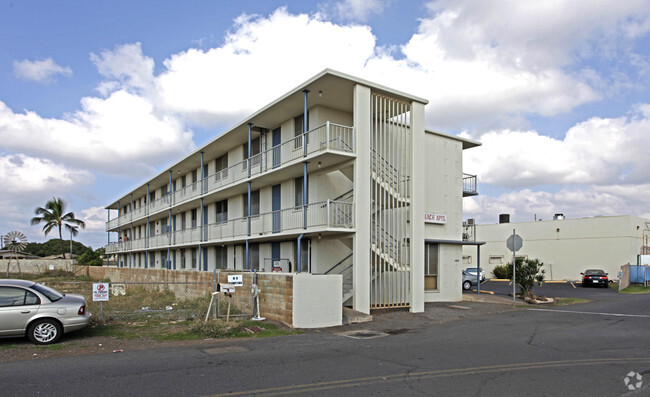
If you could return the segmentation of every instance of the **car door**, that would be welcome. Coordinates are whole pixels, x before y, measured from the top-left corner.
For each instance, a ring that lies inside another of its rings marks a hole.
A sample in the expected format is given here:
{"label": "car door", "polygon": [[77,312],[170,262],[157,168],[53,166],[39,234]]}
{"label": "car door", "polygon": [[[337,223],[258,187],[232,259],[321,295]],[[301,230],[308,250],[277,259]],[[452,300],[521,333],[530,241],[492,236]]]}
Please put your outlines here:
{"label": "car door", "polygon": [[37,313],[40,307],[40,300],[37,295],[26,289],[18,287],[0,286],[0,335],[20,335],[24,334],[27,324]]}

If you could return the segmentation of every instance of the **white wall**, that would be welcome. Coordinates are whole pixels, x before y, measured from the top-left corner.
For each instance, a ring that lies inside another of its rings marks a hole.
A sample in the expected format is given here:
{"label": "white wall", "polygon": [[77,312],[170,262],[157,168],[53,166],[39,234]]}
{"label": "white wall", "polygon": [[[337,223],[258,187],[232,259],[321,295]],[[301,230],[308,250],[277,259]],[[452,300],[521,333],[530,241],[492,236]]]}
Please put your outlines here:
{"label": "white wall", "polygon": [[297,328],[318,328],[323,327],[338,326],[342,324],[342,275],[314,275],[301,273],[293,275],[293,326]]}
{"label": "white wall", "polygon": [[[630,216],[600,217],[486,225],[476,225],[476,240],[487,242],[481,249],[481,266],[486,272],[486,277],[492,277],[492,271],[498,263],[490,263],[490,256],[503,257],[502,265],[512,261],[512,252],[507,250],[506,241],[515,228],[517,234],[521,236],[523,243],[522,249],[517,252],[517,256],[525,256],[531,259],[536,258],[544,262],[547,280],[576,280],[580,278],[580,273],[589,268],[603,269],[613,278],[617,277],[620,266],[628,263],[635,264],[642,244],[643,231],[646,219]],[[472,266],[476,266],[476,247],[465,247],[462,254],[472,257]]]}

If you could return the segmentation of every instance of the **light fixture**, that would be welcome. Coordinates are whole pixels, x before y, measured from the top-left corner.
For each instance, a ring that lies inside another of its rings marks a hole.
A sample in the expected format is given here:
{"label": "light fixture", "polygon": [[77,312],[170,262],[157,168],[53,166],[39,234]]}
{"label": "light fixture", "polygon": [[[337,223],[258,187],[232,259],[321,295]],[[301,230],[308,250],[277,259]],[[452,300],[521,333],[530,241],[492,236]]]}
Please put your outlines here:
{"label": "light fixture", "polygon": [[321,168],[321,163],[319,160],[318,164],[318,168]]}
{"label": "light fixture", "polygon": [[319,97],[322,97],[323,95],[322,89],[321,91],[320,89],[318,93]]}

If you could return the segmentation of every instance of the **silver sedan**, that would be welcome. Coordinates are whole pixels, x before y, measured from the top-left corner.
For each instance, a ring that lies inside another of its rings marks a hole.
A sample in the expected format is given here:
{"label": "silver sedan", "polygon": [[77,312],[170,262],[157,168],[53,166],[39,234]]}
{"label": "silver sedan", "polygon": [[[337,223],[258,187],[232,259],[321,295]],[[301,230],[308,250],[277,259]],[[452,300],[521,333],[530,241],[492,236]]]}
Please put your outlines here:
{"label": "silver sedan", "polygon": [[63,334],[84,328],[89,324],[91,315],[87,312],[85,299],[82,295],[64,294],[54,289],[32,281],[11,279],[0,279],[0,336],[27,336],[32,343],[39,344],[49,344],[57,342]]}

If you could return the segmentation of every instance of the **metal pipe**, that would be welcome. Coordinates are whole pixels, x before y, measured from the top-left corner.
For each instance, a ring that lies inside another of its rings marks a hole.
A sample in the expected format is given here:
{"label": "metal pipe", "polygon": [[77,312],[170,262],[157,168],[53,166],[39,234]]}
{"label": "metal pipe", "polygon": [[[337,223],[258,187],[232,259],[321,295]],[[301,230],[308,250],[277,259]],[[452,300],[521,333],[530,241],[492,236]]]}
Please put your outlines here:
{"label": "metal pipe", "polygon": [[253,123],[248,123],[248,139],[247,162],[248,176],[250,179],[251,173],[251,159],[250,161],[251,153],[251,141],[252,129]]}
{"label": "metal pipe", "polygon": [[302,138],[303,142],[303,156],[307,156],[307,135],[306,135],[309,127],[308,120],[308,96],[309,90],[303,90],[304,95],[304,99],[303,122],[303,134]]}
{"label": "metal pipe", "polygon": [[200,183],[201,187],[201,192],[202,194],[205,193],[204,188],[204,182],[203,182],[205,177],[204,168],[204,152],[202,151],[200,152],[201,160],[201,168],[200,166],[201,172],[201,179]]}
{"label": "metal pipe", "polygon": [[304,162],[303,165],[303,228],[307,230],[307,206],[308,202],[307,197],[307,162]]}
{"label": "metal pipe", "polygon": [[480,263],[480,247],[481,246],[477,245],[477,294],[481,295],[480,294],[480,287],[481,279],[480,274],[481,270]]}
{"label": "metal pipe", "polygon": [[248,270],[250,269],[249,258],[249,240],[246,240],[245,249],[245,269]]}
{"label": "metal pipe", "polygon": [[301,273],[302,265],[302,258],[301,245],[301,241],[304,235],[305,234],[302,234],[298,237],[297,242],[297,257],[298,255],[297,262],[297,273]]}

